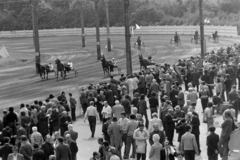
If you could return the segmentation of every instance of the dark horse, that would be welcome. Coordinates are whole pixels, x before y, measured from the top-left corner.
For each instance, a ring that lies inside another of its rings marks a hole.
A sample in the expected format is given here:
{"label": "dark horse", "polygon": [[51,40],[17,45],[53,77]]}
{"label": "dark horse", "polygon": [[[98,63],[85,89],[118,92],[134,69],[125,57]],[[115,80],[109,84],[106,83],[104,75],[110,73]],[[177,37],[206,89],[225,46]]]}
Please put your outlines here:
{"label": "dark horse", "polygon": [[[66,70],[67,70],[65,65],[61,63],[62,62],[58,59],[56,59],[55,62],[57,66],[56,77],[58,80],[58,73],[61,72],[61,77],[65,78],[67,75],[66,74]],[[64,76],[63,74],[64,72]]]}
{"label": "dark horse", "polygon": [[146,71],[147,67],[147,66],[151,65],[155,65],[155,63],[148,61],[150,60],[144,59],[142,55],[139,55],[140,69],[141,70],[142,70],[142,66]]}
{"label": "dark horse", "polygon": [[42,79],[45,79],[45,73],[46,75],[46,79],[48,79],[49,67],[48,65],[41,65],[40,63],[36,63],[36,66],[39,74]]}
{"label": "dark horse", "polygon": [[107,74],[109,75],[111,71],[110,68],[111,65],[110,62],[107,61],[104,55],[101,57],[101,62],[104,74],[104,75]]}

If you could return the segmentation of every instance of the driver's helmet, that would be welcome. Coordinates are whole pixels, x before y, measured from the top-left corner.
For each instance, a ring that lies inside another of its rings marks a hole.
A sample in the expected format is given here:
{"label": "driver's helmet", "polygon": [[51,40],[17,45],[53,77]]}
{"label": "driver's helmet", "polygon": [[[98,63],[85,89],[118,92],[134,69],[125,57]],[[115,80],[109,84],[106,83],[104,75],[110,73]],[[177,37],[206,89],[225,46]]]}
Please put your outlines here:
{"label": "driver's helmet", "polygon": [[175,32],[175,36],[176,35],[179,33]]}
{"label": "driver's helmet", "polygon": [[112,60],[115,60],[113,57]]}
{"label": "driver's helmet", "polygon": [[68,61],[71,62],[71,60]]}
{"label": "driver's helmet", "polygon": [[138,37],[138,39],[141,39],[141,37]]}

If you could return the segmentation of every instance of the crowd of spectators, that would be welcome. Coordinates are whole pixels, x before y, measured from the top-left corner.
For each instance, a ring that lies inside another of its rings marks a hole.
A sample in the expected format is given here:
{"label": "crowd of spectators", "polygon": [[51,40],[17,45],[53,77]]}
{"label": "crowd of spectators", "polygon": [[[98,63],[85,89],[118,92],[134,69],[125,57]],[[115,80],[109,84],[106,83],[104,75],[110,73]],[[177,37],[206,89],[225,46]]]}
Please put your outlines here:
{"label": "crowd of spectators", "polygon": [[[95,137],[95,131],[97,120],[102,121],[102,130],[103,138],[98,138],[99,151],[93,153],[92,160],[113,160],[134,158],[144,160],[149,158],[151,160],[172,160],[176,157],[179,159],[194,160],[196,155],[201,155],[201,145],[206,145],[200,142],[200,129],[201,122],[207,123],[207,129],[209,132],[207,139],[208,154],[209,160],[216,160],[219,153],[223,160],[227,160],[229,152],[228,145],[231,132],[237,128],[236,124],[238,117],[238,113],[240,102],[239,79],[240,81],[240,69],[238,53],[238,46],[234,45],[225,49],[222,48],[216,52],[207,53],[204,60],[198,56],[187,59],[180,60],[174,65],[166,64],[157,64],[154,68],[141,71],[132,75],[126,75],[122,74],[120,78],[116,80],[112,75],[109,82],[95,85],[90,84],[87,89],[81,88],[79,99],[84,116],[84,122],[88,119],[92,138]],[[70,92],[68,100],[64,91],[60,96],[56,97],[52,94],[47,97],[45,101],[35,101],[34,104],[20,104],[20,111],[15,111],[13,107],[3,111],[3,117],[0,121],[1,141],[0,155],[3,160],[76,160],[78,149],[76,141],[78,137],[78,133],[74,131],[72,123],[76,120],[76,111],[77,101]],[[214,125],[214,119],[217,114],[222,114],[224,121],[222,125],[222,131],[220,136],[215,133],[216,125]],[[196,106],[202,106],[202,113],[196,112]],[[175,130],[177,134],[177,142],[173,142]],[[200,119],[199,114],[203,114],[203,119]],[[151,153],[147,154],[147,146]],[[148,108],[150,111],[150,117],[148,113]]]}

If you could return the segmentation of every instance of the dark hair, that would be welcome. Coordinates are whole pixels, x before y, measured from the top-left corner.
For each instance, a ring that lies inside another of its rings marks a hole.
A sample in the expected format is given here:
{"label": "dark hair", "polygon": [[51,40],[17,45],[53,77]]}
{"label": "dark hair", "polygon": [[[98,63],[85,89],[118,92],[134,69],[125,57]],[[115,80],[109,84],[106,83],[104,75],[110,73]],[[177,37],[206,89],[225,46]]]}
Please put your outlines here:
{"label": "dark hair", "polygon": [[140,100],[144,100],[145,99],[145,95],[143,94],[140,95]]}
{"label": "dark hair", "polygon": [[105,141],[101,144],[106,147],[110,145],[109,144],[107,141]]}
{"label": "dark hair", "polygon": [[90,105],[94,105],[94,102],[92,101],[90,101]]}
{"label": "dark hair", "polygon": [[20,114],[21,116],[25,116],[27,114],[25,112],[21,112]]}
{"label": "dark hair", "polygon": [[20,109],[26,106],[22,103],[21,105],[20,103]]}
{"label": "dark hair", "polygon": [[27,141],[27,137],[24,135],[22,135],[21,138],[22,141]]}
{"label": "dark hair", "polygon": [[40,101],[37,103],[41,106],[44,104],[42,103],[44,102]]}
{"label": "dark hair", "polygon": [[215,132],[216,128],[214,126],[210,126],[209,129],[210,132]]}
{"label": "dark hair", "polygon": [[38,104],[38,101],[36,100],[35,99],[34,104]]}
{"label": "dark hair", "polygon": [[99,143],[100,142],[103,142],[104,141],[103,138],[98,138]]}
{"label": "dark hair", "polygon": [[58,140],[60,143],[63,143],[64,139],[61,137],[59,137]]}
{"label": "dark hair", "polygon": [[4,143],[9,143],[10,142],[10,138],[8,137],[4,137],[3,141],[4,139]]}
{"label": "dark hair", "polygon": [[69,96],[72,96],[72,93],[69,93]]}
{"label": "dark hair", "polygon": [[186,131],[190,131],[191,130],[191,126],[189,125],[188,124],[185,128]]}
{"label": "dark hair", "polygon": [[156,96],[156,93],[153,91],[152,90],[151,96],[154,97]]}
{"label": "dark hair", "polygon": [[208,102],[207,106],[209,107],[213,107],[213,103],[212,102]]}
{"label": "dark hair", "polygon": [[9,107],[9,112],[13,112],[14,110],[14,108],[13,107]]}
{"label": "dark hair", "polygon": [[125,112],[121,112],[121,116],[122,115],[126,116],[126,113]]}
{"label": "dark hair", "polygon": [[196,106],[196,103],[194,102],[190,104],[193,106]]}
{"label": "dark hair", "polygon": [[115,122],[117,122],[117,117],[113,117],[112,121]]}
{"label": "dark hair", "polygon": [[33,146],[34,150],[35,149],[39,148],[39,146],[36,142]]}
{"label": "dark hair", "polygon": [[65,94],[64,90],[61,94]]}
{"label": "dark hair", "polygon": [[135,115],[133,114],[131,114],[130,117],[130,119],[135,119]]}
{"label": "dark hair", "polygon": [[98,154],[99,156],[99,153],[95,151],[93,153],[93,157],[97,156]]}

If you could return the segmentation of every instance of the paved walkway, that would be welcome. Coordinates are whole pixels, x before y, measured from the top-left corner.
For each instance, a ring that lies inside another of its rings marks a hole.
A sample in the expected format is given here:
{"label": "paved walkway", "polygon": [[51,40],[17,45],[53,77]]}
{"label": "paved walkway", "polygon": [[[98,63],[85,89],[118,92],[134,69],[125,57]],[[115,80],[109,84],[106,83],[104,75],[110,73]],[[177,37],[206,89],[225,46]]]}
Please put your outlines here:
{"label": "paved walkway", "polygon": [[[74,129],[79,133],[79,137],[77,141],[78,147],[79,147],[79,151],[77,156],[78,160],[87,160],[91,158],[93,151],[98,151],[98,149],[97,138],[102,137],[102,133],[101,130],[102,125],[99,121],[97,124],[95,138],[90,138],[90,131],[88,123],[88,121],[87,120],[85,124],[83,121],[83,118],[81,118],[75,123],[74,124]],[[203,116],[201,104],[200,100],[198,100],[196,110],[199,114],[201,124],[200,127],[200,143],[202,152],[201,155],[202,159],[205,160],[207,159],[207,149],[206,145],[207,129],[207,125],[204,123],[202,123]],[[222,116],[218,115],[217,116],[215,119],[215,121],[219,121],[220,123],[220,125],[223,121]],[[177,138],[178,134],[175,133],[174,136],[174,143],[177,147],[178,145]],[[221,130],[222,129],[218,128],[216,129],[216,133],[220,134]],[[147,153],[148,156],[150,146],[148,142]],[[148,114],[150,118],[150,110]],[[122,151],[124,151],[124,147],[123,146]]]}

